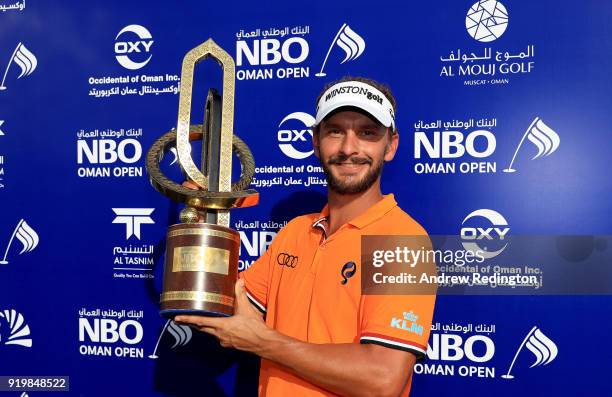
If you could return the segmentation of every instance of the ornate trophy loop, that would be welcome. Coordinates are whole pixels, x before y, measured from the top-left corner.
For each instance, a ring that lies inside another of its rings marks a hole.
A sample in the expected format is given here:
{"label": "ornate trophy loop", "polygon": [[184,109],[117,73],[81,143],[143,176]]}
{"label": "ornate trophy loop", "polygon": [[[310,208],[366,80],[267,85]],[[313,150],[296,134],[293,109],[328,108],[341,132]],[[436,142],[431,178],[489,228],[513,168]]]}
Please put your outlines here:
{"label": "ornate trophy loop", "polygon": [[184,58],[181,75],[181,86],[179,98],[179,108],[177,126],[177,136],[176,145],[178,158],[187,176],[199,186],[203,188],[208,185],[208,178],[196,167],[191,156],[189,140],[192,93],[195,64],[204,59],[210,57],[216,60],[221,66],[223,70],[223,98],[221,112],[220,139],[219,146],[222,160],[230,155],[230,159],[219,171],[219,186],[218,191],[231,191],[231,158],[234,110],[235,75],[235,62],[231,56],[215,43],[211,38],[202,44],[189,51]]}
{"label": "ornate trophy loop", "polygon": [[[237,136],[233,134],[233,149],[240,161],[241,167],[241,175],[239,180],[231,185],[231,192],[219,192],[204,190],[195,190],[187,188],[165,176],[158,165],[168,151],[175,146],[177,134],[175,128],[156,140],[147,153],[146,162],[146,169],[152,185],[158,192],[175,201],[185,203],[200,209],[226,209],[252,206],[258,203],[258,193],[251,189],[247,189],[251,182],[255,171],[255,164],[253,156],[248,146]],[[191,125],[189,131],[189,141],[201,140],[203,136],[202,130],[203,126],[199,125]],[[204,189],[209,187],[204,185]]]}

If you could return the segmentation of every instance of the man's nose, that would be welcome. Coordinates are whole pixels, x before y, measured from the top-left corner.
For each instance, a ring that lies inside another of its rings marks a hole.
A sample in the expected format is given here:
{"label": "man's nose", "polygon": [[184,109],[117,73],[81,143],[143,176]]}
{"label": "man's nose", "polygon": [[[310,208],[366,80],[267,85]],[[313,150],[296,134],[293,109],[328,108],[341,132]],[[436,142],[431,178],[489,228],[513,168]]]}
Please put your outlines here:
{"label": "man's nose", "polygon": [[356,133],[352,130],[348,130],[344,135],[342,143],[340,148],[341,152],[348,156],[356,154],[359,152],[359,142]]}

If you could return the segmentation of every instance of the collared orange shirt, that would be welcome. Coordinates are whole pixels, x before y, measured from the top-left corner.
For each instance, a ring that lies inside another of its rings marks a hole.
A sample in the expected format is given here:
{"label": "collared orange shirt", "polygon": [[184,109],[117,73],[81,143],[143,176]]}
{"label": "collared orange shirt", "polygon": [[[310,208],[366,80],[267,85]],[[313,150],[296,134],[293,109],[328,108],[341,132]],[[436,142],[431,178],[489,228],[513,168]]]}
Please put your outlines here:
{"label": "collared orange shirt", "polygon": [[[244,279],[247,294],[252,303],[266,314],[266,324],[281,333],[309,343],[372,343],[413,353],[419,358],[425,356],[436,295],[361,295],[361,255],[360,248],[362,235],[426,235],[425,230],[398,206],[393,195],[389,194],[362,214],[341,227],[328,238],[326,232],[328,205],[318,214],[310,214],[294,218],[278,233],[268,250],[248,269],[240,274]],[[267,396],[334,396],[335,394],[306,381],[268,360],[261,359],[259,394]],[[411,311],[422,330],[421,334],[395,326],[392,321]],[[409,379],[402,395],[408,396],[411,384]]]}

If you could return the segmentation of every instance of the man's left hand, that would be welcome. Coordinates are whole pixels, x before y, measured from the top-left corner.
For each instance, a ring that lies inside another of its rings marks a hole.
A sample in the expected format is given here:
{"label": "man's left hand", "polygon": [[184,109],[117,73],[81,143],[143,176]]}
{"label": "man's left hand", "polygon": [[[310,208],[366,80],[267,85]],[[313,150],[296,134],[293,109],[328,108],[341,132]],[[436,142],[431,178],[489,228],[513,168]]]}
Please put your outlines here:
{"label": "man's left hand", "polygon": [[236,282],[235,289],[235,294],[234,315],[226,318],[184,315],[176,316],[174,321],[180,324],[188,325],[217,337],[221,346],[234,348],[240,350],[252,352],[257,352],[262,345],[263,335],[272,330],[266,326],[261,314],[249,301],[244,288],[244,280],[240,279]]}

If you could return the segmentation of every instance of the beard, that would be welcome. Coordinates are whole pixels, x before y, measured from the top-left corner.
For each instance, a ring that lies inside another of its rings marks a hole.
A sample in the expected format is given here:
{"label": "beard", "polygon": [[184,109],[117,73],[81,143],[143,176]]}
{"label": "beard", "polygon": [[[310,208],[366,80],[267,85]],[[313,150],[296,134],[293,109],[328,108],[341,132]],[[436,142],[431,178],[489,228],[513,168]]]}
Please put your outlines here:
{"label": "beard", "polygon": [[[344,154],[338,154],[333,156],[327,161],[320,159],[320,162],[325,174],[329,189],[339,194],[356,194],[361,193],[367,190],[374,184],[381,174],[384,162],[382,158],[379,162],[375,163],[370,157],[350,157]],[[351,178],[347,181],[335,177],[332,172],[331,167],[333,165],[347,162],[354,164],[369,164],[370,166],[365,175],[358,180]]]}

